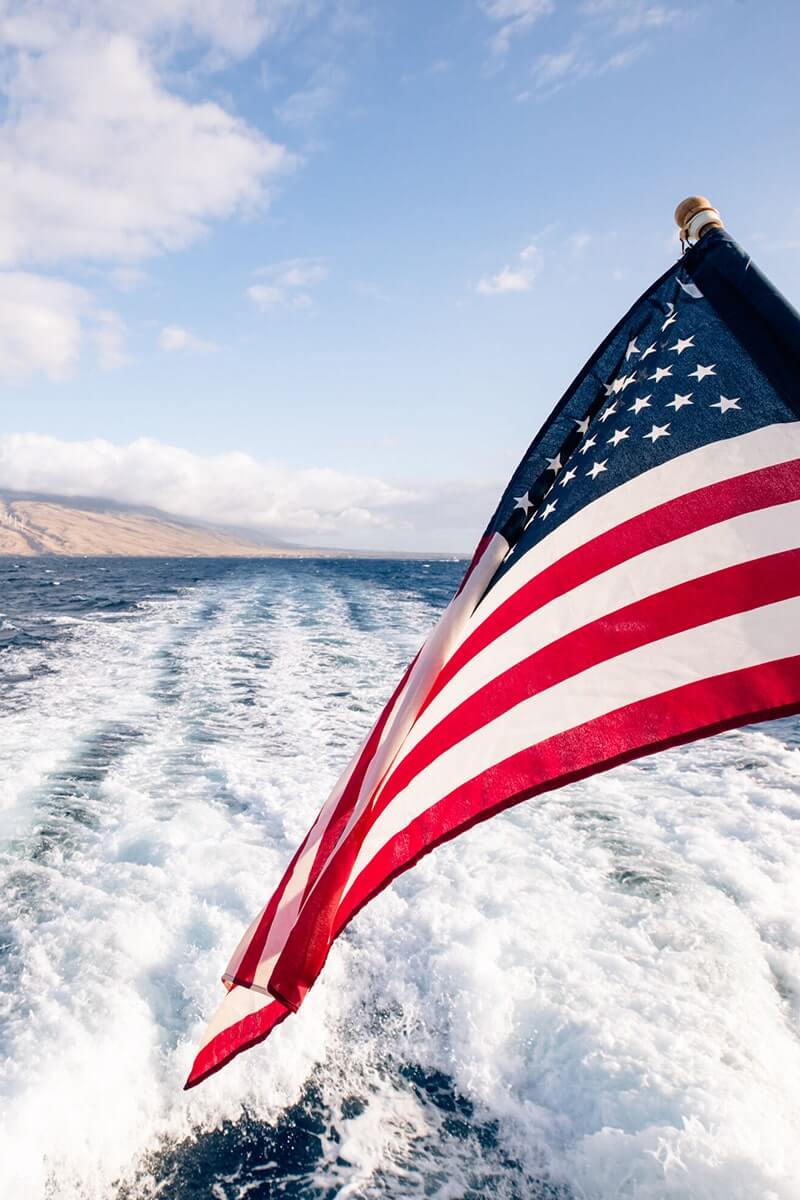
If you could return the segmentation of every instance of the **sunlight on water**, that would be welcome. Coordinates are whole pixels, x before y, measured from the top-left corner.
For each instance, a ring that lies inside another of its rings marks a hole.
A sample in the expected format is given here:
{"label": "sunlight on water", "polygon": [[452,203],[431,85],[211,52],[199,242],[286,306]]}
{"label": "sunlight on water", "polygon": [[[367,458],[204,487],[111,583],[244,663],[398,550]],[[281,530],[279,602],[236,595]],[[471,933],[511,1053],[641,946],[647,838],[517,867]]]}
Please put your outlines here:
{"label": "sunlight on water", "polygon": [[219,974],[246,924],[266,899],[337,775],[458,581],[458,563],[111,564],[59,563],[56,590],[43,562],[3,567],[1,610],[4,679],[0,755],[0,953],[2,1158],[7,1195],[52,1200],[237,1200],[279,1197],[595,1198],[793,1200],[800,1196],[800,744],[797,722],[728,734],[631,765],[521,806],[441,848],[365,909],[340,942],[301,1013],[191,1094],[181,1090],[203,1023],[220,996]]}

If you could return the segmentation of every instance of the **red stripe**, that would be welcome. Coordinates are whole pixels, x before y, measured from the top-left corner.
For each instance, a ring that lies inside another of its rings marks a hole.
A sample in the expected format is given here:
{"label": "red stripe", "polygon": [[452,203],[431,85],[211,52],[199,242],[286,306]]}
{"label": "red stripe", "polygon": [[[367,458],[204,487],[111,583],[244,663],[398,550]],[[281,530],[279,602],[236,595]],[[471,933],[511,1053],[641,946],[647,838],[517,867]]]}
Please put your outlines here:
{"label": "red stripe", "polygon": [[800,654],[701,680],[623,707],[524,750],[489,768],[439,801],[386,843],[360,874],[341,905],[335,923],[332,942],[363,905],[435,847],[517,803],[640,757],[748,723],[770,720],[800,712]]}
{"label": "red stripe", "polygon": [[[340,800],[335,813],[328,823],[316,852],[312,868],[303,891],[300,907],[300,915],[314,888],[320,875],[333,855],[335,870],[327,872],[324,886],[329,889],[336,886],[337,879],[343,887],[349,872],[341,856],[342,850],[336,852],[336,848],[358,801],[365,775],[379,747],[380,738],[389,716],[397,706],[426,643],[407,669],[394,694],[382,713]],[[246,985],[252,982],[263,952],[271,922],[277,910],[277,903],[271,910],[269,921],[265,919],[259,926],[257,944],[251,943],[246,953],[247,963],[252,972],[249,976],[240,968],[237,979]],[[457,593],[462,593],[474,570],[493,543],[495,534],[481,540]],[[373,793],[377,792],[391,766],[389,762],[381,778],[376,782]],[[313,911],[318,912],[318,902],[316,896],[312,902]],[[302,922],[302,915],[297,916],[295,927]],[[352,846],[352,831],[348,838],[348,845]],[[287,1004],[283,996],[276,994],[278,999]],[[336,909],[328,904],[332,916]],[[293,929],[288,936],[295,937]],[[504,546],[506,540],[499,538]]]}
{"label": "red stripe", "polygon": [[366,772],[378,748],[381,737],[390,715],[394,712],[400,696],[419,657],[419,650],[404,673],[398,685],[379,717],[349,780],[335,811],[319,843],[314,862],[303,893],[303,903],[342,833],[358,799]]}
{"label": "red stripe", "polygon": [[273,999],[266,1003],[265,1007],[224,1029],[201,1050],[196,1057],[183,1090],[192,1088],[220,1069],[239,1053],[264,1040],[289,1014],[289,1010]]}
{"label": "red stripe", "polygon": [[265,945],[267,936],[280,902],[296,864],[310,835],[310,831],[294,854],[287,870],[265,908],[254,933],[233,976],[224,976],[223,981],[230,979],[237,985],[251,987]]}
{"label": "red stripe", "polygon": [[390,776],[370,811],[370,825],[411,780],[449,749],[523,701],[591,667],[643,645],[725,617],[776,602],[800,593],[800,548],[741,563],[674,586],[610,613],[552,642],[495,677],[452,710],[409,752]]}
{"label": "red stripe", "polygon": [[[373,728],[355,765],[335,811],[327,825],[316,851],[314,862],[303,895],[304,899],[337,840],[356,802],[367,767],[373,756],[383,729],[398,697],[405,685],[418,655],[411,662]],[[270,928],[275,918],[279,905],[295,867],[313,831],[314,825],[296,852],[278,887],[268,903],[233,978],[235,983],[248,988],[252,985],[264,951]]]}
{"label": "red stripe", "polygon": [[333,857],[311,901],[299,915],[287,937],[268,984],[269,992],[290,1008],[297,1009],[322,967],[332,940],[340,899],[366,834],[382,811],[418,773],[465,737],[524,700],[600,662],[684,630],[787,598],[800,592],[800,550],[792,550],[730,567],[667,589],[591,623],[542,648],[480,689],[444,718],[393,771],[379,796],[361,815],[342,846]]}
{"label": "red stripe", "polygon": [[[624,707],[565,732],[509,758],[466,783],[433,806],[392,839],[381,850],[360,875],[339,910],[329,946],[366,903],[433,849],[477,824],[525,800],[640,757],[744,724],[791,715],[800,711],[800,656],[795,656],[699,681]],[[218,1034],[198,1055],[186,1084],[187,1090],[208,1077],[240,1052],[264,1040],[290,1011],[276,1001]]]}
{"label": "red stripe", "polygon": [[740,475],[689,493],[644,512],[597,536],[546,568],[506,600],[467,638],[443,667],[422,708],[421,712],[458,672],[473,657],[520,621],[550,601],[598,575],[646,551],[743,514],[800,499],[800,458],[791,461]]}

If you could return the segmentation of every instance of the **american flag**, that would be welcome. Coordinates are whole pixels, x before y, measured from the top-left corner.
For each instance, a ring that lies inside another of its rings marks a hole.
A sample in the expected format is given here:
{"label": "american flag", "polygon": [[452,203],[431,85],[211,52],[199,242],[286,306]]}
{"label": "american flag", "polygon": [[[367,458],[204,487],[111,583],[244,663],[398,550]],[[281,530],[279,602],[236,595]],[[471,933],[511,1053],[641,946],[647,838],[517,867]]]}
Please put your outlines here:
{"label": "american flag", "polygon": [[509,806],[621,762],[738,725],[800,711],[800,319],[723,230],[713,230],[644,294],[593,355],[526,452],[475,552],[464,581],[320,813],[271,899],[244,935],[224,975],[228,993],[209,1026],[186,1086],[192,1086],[266,1035],[299,1005],[319,974],[334,940],[363,905],[435,846]]}

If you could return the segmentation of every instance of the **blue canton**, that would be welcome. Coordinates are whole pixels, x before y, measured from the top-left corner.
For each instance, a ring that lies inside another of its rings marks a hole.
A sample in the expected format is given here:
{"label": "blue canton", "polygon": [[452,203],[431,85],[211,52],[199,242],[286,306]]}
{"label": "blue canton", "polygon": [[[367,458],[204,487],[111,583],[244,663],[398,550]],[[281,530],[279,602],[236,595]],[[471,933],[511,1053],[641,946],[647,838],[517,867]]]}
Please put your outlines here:
{"label": "blue canton", "polygon": [[[527,452],[501,502],[487,532],[501,532],[510,543],[510,552],[493,583],[533,546],[591,501],[642,473],[697,448],[744,434],[763,426],[800,419],[800,402],[792,381],[798,379],[796,356],[800,353],[800,318],[772,289],[726,233],[716,230],[697,245],[640,299],[584,368]],[[779,301],[785,344],[761,344],[757,312],[769,306],[772,320]]]}

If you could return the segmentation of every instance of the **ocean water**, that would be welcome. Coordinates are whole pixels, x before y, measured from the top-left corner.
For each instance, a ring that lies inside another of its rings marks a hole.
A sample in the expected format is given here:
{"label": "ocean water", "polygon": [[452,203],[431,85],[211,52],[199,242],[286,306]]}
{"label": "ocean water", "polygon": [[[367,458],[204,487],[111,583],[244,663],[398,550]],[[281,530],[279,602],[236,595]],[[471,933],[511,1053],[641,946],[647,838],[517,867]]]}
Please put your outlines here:
{"label": "ocean water", "polygon": [[199,1034],[221,995],[219,975],[244,927],[268,896],[329,788],[458,582],[462,564],[441,562],[0,560],[0,1157],[3,1195],[20,1200],[263,1200],[268,1197],[571,1200],[797,1200],[800,1191],[800,725],[789,720],[740,731],[632,764],[518,807],[441,848],[365,909],[338,943],[300,1014],[195,1091],[181,1091]]}

